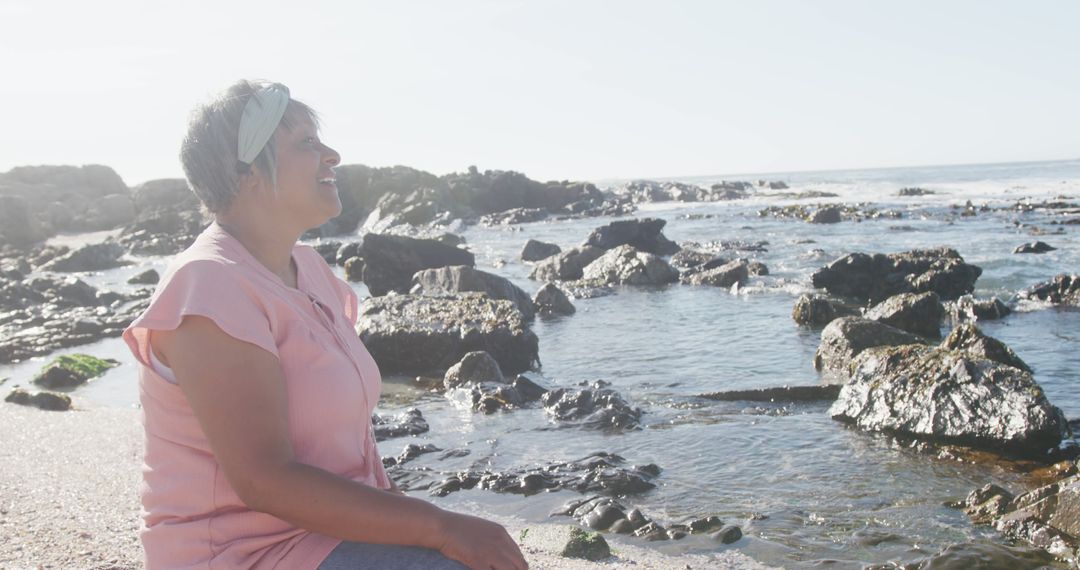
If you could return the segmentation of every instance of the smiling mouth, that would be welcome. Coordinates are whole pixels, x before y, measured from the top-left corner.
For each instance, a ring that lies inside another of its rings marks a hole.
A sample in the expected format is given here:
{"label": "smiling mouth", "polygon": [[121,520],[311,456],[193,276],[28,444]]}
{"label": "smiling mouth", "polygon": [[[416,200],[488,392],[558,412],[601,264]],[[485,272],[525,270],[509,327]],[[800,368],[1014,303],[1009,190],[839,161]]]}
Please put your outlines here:
{"label": "smiling mouth", "polygon": [[318,181],[321,184],[329,184],[334,185],[336,182],[336,178],[332,177],[326,177],[324,178],[319,178]]}

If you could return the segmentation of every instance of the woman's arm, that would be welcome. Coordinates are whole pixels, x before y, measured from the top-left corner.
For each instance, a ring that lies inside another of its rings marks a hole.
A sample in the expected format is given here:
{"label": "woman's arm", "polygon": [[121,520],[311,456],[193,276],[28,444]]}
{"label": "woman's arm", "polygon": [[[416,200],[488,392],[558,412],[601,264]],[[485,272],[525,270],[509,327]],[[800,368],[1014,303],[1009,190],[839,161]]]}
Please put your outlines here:
{"label": "woman's arm", "polygon": [[228,336],[209,318],[188,315],[175,330],[153,332],[152,348],[174,372],[230,484],[249,508],[276,516],[304,529],[352,541],[420,546],[434,549],[473,568],[520,569],[528,567],[520,552],[503,527],[482,519],[446,511],[422,500],[360,484],[296,460],[291,445],[284,374],[275,356],[256,346]]}

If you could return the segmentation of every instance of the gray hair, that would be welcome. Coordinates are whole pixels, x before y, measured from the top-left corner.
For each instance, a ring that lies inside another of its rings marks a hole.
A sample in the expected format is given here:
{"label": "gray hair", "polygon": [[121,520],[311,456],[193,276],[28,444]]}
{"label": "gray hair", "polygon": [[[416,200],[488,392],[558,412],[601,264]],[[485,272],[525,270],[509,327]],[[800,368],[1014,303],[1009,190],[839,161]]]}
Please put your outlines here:
{"label": "gray hair", "polygon": [[[276,149],[273,136],[250,166],[238,160],[238,138],[240,120],[247,102],[254,93],[265,86],[267,82],[242,80],[227,88],[224,92],[193,110],[181,149],[180,157],[189,186],[210,214],[217,214],[226,210],[235,198],[241,177],[257,169],[267,176],[276,190]],[[318,118],[314,111],[304,103],[291,99],[279,126],[290,130],[303,119],[308,119],[318,127]]]}

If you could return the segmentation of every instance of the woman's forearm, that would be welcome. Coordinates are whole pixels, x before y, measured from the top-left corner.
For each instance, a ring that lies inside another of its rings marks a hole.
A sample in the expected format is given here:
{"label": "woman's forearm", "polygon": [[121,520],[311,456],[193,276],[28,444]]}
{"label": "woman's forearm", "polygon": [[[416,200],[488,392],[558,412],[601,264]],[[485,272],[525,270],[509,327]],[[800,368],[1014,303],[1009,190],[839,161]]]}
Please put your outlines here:
{"label": "woman's forearm", "polygon": [[437,549],[442,546],[442,521],[449,513],[425,501],[358,483],[306,464],[294,461],[270,469],[249,483],[242,497],[249,508],[273,515],[299,527],[345,540],[374,543],[399,544]]}

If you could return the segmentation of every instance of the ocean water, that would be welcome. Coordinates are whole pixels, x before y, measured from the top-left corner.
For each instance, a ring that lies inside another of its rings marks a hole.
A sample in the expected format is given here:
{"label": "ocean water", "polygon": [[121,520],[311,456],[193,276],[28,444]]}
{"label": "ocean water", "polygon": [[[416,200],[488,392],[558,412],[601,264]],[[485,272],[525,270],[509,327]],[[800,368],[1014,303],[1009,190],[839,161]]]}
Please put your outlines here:
{"label": "ocean water", "polygon": [[[411,463],[438,471],[536,466],[602,451],[616,452],[632,464],[657,463],[663,470],[655,490],[626,500],[663,524],[715,514],[742,527],[745,538],[726,547],[699,536],[649,545],[667,552],[706,552],[735,548],[765,563],[785,567],[861,568],[865,565],[915,561],[956,543],[1005,544],[992,529],[973,526],[962,513],[942,505],[990,481],[1020,492],[1034,483],[1009,462],[967,462],[933,457],[883,436],[860,433],[828,418],[826,402],[785,405],[709,401],[696,396],[713,391],[821,383],[811,364],[821,331],[796,325],[789,316],[797,295],[811,290],[810,273],[848,252],[884,253],[948,245],[985,271],[976,285],[975,297],[1011,298],[1017,291],[1064,272],[1080,272],[1080,226],[1052,224],[1080,215],[1010,206],[1052,200],[1080,201],[1080,161],[1057,162],[683,178],[674,180],[707,186],[721,180],[785,180],[790,190],[761,190],[751,199],[717,203],[645,205],[636,215],[666,219],[665,235],[679,242],[763,242],[763,250],[738,254],[766,263],[771,273],[735,291],[706,287],[620,288],[611,296],[575,300],[575,316],[536,321],[542,367],[534,376],[555,387],[604,379],[645,412],[642,429],[615,435],[558,426],[535,408],[494,415],[473,414],[405,377],[386,377],[380,413],[392,413],[414,406],[421,409],[433,429],[418,438],[388,440],[379,445],[384,455],[397,455],[406,443],[432,443],[443,449],[467,449],[468,455],[441,460],[431,453]],[[1080,418],[1080,311],[1029,304],[1003,320],[980,323],[985,332],[1007,343],[1031,366],[1049,398],[1071,419]],[[489,228],[474,226],[462,232],[482,269],[507,277],[530,293],[541,285],[526,278],[531,268],[517,257],[529,237],[571,248],[610,218],[594,218]],[[119,359],[123,364],[73,394],[85,406],[136,406],[135,364],[118,338],[55,353],[82,352]],[[548,521],[548,513],[577,494],[564,491],[527,497],[465,490],[435,501],[448,506],[468,504],[533,522]],[[901,215],[828,225],[758,216],[765,205],[863,203]],[[83,277],[94,285],[120,288],[129,276],[150,266],[163,269],[167,258],[142,258],[133,266]],[[8,386],[25,384],[44,359],[0,367]],[[1039,239],[1059,249],[1042,255],[1013,255],[1015,246]],[[835,192],[837,198],[796,199],[781,194],[809,191]],[[931,196],[897,197],[898,189],[914,185],[936,192]],[[959,215],[967,202],[994,208],[969,217]]]}

